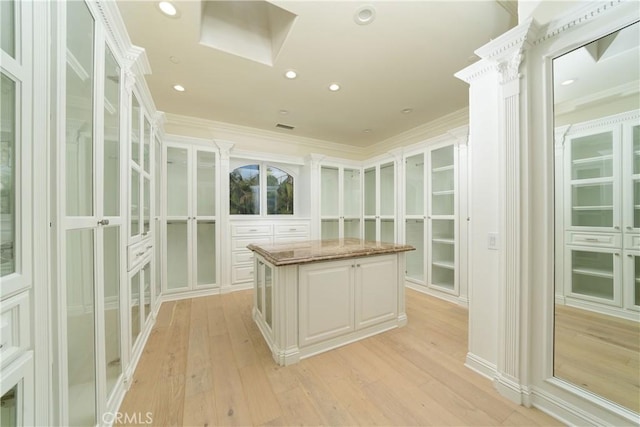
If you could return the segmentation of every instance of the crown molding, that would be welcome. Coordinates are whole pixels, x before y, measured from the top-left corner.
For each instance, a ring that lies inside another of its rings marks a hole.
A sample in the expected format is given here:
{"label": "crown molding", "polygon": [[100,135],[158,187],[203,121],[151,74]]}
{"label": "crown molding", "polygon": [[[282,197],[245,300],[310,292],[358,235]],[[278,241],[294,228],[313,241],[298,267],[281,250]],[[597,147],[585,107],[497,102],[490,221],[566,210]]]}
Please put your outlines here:
{"label": "crown molding", "polygon": [[305,137],[296,137],[285,135],[275,132],[239,125],[229,123],[167,113],[167,124],[194,128],[202,130],[212,134],[214,138],[217,131],[223,132],[244,137],[248,136],[269,142],[292,144],[307,147],[311,152],[320,148],[332,151],[342,152],[352,156],[355,155],[360,156],[363,151],[362,147],[358,147]]}
{"label": "crown molding", "polygon": [[462,109],[446,115],[384,140],[369,147],[365,157],[372,157],[376,155],[389,152],[395,148],[406,146],[414,143],[418,143],[446,133],[449,131],[462,125],[467,125],[469,121],[469,109],[466,107]]}
{"label": "crown molding", "polygon": [[632,4],[637,2],[633,0],[609,0],[607,1],[594,1],[583,4],[569,11],[557,19],[550,22],[544,27],[541,30],[538,37],[533,43],[536,45],[543,43],[550,39],[555,37],[579,25],[582,25],[597,18],[624,4]]}
{"label": "crown molding", "polygon": [[580,107],[597,102],[607,101],[608,97],[612,99],[626,97],[638,93],[640,90],[640,80],[635,80],[637,81],[630,82],[611,88],[601,91],[593,93],[574,99],[553,105],[555,114],[565,114],[575,111]]}

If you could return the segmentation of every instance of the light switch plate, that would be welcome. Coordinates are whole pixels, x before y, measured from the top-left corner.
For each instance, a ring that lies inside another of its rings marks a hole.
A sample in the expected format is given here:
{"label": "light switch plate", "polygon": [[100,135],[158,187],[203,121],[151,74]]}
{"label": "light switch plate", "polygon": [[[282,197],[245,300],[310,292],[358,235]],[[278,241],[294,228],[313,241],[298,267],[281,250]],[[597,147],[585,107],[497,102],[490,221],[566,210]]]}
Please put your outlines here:
{"label": "light switch plate", "polygon": [[488,249],[493,250],[498,250],[499,248],[499,238],[498,233],[494,232],[490,232],[489,234],[488,232]]}

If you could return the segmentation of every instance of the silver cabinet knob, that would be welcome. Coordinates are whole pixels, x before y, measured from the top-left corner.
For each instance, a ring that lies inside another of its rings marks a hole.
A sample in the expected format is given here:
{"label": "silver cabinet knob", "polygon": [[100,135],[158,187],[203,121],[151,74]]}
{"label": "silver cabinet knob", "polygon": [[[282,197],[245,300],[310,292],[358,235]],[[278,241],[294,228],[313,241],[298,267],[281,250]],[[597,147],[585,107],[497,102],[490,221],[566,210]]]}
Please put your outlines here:
{"label": "silver cabinet knob", "polygon": [[98,225],[102,225],[104,226],[109,225],[110,221],[107,219],[103,219],[101,220],[97,221]]}

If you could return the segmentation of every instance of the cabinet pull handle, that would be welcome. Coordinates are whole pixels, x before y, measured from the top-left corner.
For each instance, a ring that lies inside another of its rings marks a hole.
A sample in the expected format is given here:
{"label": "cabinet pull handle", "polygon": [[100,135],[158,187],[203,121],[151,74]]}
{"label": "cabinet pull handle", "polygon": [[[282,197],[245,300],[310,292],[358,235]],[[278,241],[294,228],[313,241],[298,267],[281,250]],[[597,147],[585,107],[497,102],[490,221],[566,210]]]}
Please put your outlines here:
{"label": "cabinet pull handle", "polygon": [[289,231],[297,231],[297,229],[295,228],[289,228]]}
{"label": "cabinet pull handle", "polygon": [[621,228],[618,226],[614,226],[614,229],[618,230]]}
{"label": "cabinet pull handle", "polygon": [[356,267],[360,267],[362,265],[358,264],[357,263]]}
{"label": "cabinet pull handle", "polygon": [[631,226],[627,226],[626,229],[629,230],[633,230],[633,227]]}
{"label": "cabinet pull handle", "polygon": [[101,220],[97,221],[98,225],[102,225],[104,226],[109,225],[110,222],[109,219],[103,219]]}
{"label": "cabinet pull handle", "polygon": [[151,245],[149,245],[145,247],[147,248],[145,249],[150,249],[154,246]]}
{"label": "cabinet pull handle", "polygon": [[138,257],[144,255],[145,252],[144,251],[136,253],[137,258]]}
{"label": "cabinet pull handle", "polygon": [[249,229],[250,232],[256,232],[259,230],[255,229]]}
{"label": "cabinet pull handle", "polygon": [[633,258],[633,255],[632,254],[628,254],[626,255],[630,258]]}
{"label": "cabinet pull handle", "polygon": [[586,241],[597,242],[600,240],[597,238],[585,238]]}
{"label": "cabinet pull handle", "polygon": [[620,256],[620,253],[619,252],[615,252],[614,255],[616,256]]}

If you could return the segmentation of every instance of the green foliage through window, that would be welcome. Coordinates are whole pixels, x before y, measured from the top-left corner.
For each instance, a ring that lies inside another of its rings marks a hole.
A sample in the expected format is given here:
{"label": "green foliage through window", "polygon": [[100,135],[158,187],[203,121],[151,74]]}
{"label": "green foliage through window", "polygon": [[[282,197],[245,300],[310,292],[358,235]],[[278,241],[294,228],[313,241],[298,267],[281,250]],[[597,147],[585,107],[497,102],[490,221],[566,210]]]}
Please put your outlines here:
{"label": "green foliage through window", "polygon": [[286,172],[278,168],[270,166],[265,167],[266,171],[266,188],[263,193],[260,188],[260,165],[256,164],[238,167],[230,173],[230,215],[260,215],[260,195],[266,193],[267,215],[294,215],[294,178]]}

